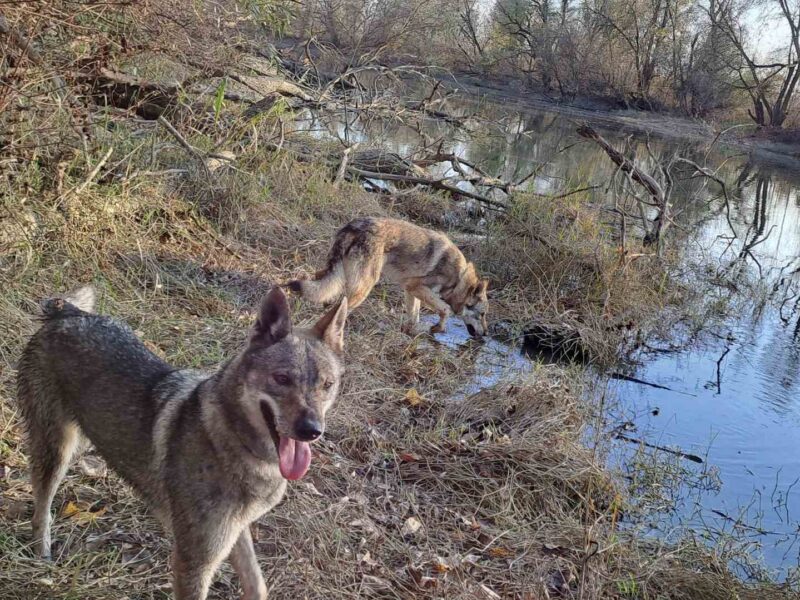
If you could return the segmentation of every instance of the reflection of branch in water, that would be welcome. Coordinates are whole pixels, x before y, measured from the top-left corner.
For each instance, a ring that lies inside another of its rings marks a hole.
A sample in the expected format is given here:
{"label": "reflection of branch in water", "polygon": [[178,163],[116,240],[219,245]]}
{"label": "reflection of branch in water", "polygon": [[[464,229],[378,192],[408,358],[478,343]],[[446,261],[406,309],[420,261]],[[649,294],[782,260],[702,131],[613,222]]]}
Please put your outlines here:
{"label": "reflection of branch in water", "polygon": [[754,231],[752,240],[746,241],[738,257],[742,258],[749,256],[757,265],[759,269],[759,274],[762,275],[762,270],[760,264],[752,253],[752,249],[766,240],[772,232],[774,225],[765,236],[764,233],[768,218],[767,211],[767,207],[770,182],[769,177],[763,177],[759,175],[757,179],[755,205],[754,209],[755,214],[752,229]]}
{"label": "reflection of branch in water", "polygon": [[737,237],[736,231],[731,219],[730,204],[730,199],[725,182],[713,172],[706,168],[699,165],[693,161],[682,157],[677,157],[676,161],[690,166],[696,173],[705,177],[715,182],[720,186],[724,199],[724,204],[727,222],[734,238]]}
{"label": "reflection of branch in water", "polygon": [[[790,286],[779,307],[778,315],[784,325],[788,326],[792,318],[796,313],[800,300],[797,293],[793,293],[791,286]],[[788,315],[789,316],[784,316],[784,308],[786,304],[794,299],[794,303]]]}
{"label": "reflection of branch in water", "polygon": [[[774,225],[764,234],[769,218],[768,209],[771,181],[769,177],[758,173],[750,175],[752,166],[748,164],[744,167],[737,180],[737,188],[740,195],[745,187],[755,179],[756,183],[754,213],[754,218],[744,235],[745,241],[736,258],[726,268],[729,272],[748,258],[757,266],[760,279],[764,277],[762,266],[754,254],[753,249],[767,240],[776,226]],[[734,236],[730,241],[723,255],[727,252],[736,237],[735,231]],[[732,226],[730,220],[728,225]]]}
{"label": "reflection of branch in water", "polygon": [[753,164],[751,162],[747,162],[743,167],[741,172],[738,177],[736,182],[736,186],[740,196],[745,188],[753,182],[758,175],[752,173],[753,168]]}
{"label": "reflection of branch in water", "polygon": [[726,347],[724,351],[717,361],[716,364],[716,379],[717,395],[721,394],[721,364],[724,359],[730,351],[731,347]]}

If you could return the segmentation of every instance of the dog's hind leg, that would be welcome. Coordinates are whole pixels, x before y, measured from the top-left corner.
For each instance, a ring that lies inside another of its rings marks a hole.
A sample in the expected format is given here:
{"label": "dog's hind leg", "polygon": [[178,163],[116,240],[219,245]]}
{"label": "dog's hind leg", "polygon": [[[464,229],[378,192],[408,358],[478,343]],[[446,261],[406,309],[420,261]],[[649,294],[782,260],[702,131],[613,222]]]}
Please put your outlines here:
{"label": "dog's hind leg", "polygon": [[419,321],[420,305],[420,300],[408,291],[405,291],[405,297],[406,319],[402,327],[403,332],[409,335],[413,335],[415,328]]}
{"label": "dog's hind leg", "polygon": [[51,505],[58,487],[64,477],[74,455],[80,444],[82,437],[77,425],[70,421],[56,421],[48,423],[39,423],[29,428],[31,475],[31,481],[34,497],[34,513],[32,521],[33,537],[36,552],[42,558],[51,558]]}
{"label": "dog's hind leg", "polygon": [[242,600],[267,600],[267,590],[260,567],[257,561],[250,531],[248,524],[243,530],[233,547],[229,559],[239,578],[243,593]]}
{"label": "dog's hind leg", "polygon": [[365,300],[380,278],[384,263],[384,256],[382,252],[373,254],[362,261],[348,261],[344,263],[345,288],[348,300],[348,310],[351,311],[357,307]]}

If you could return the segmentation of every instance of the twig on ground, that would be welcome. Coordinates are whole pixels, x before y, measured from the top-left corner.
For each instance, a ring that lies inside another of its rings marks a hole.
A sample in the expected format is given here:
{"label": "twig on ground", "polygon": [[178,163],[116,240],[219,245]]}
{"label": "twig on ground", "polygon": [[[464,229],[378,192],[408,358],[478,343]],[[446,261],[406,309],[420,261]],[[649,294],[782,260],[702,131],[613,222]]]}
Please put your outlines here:
{"label": "twig on ground", "polygon": [[358,148],[359,144],[357,143],[353,145],[346,148],[343,153],[340,165],[334,180],[334,186],[338,188],[345,176],[347,168],[351,153]]}

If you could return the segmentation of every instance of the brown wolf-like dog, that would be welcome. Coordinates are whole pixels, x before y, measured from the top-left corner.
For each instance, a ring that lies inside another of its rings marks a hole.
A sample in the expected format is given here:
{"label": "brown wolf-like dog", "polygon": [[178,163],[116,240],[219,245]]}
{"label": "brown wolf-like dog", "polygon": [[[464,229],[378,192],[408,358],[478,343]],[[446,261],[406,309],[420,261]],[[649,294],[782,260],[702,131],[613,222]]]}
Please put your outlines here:
{"label": "brown wolf-like dog", "polygon": [[32,484],[35,500],[33,540],[41,557],[50,557],[51,502],[75,452],[89,439],[110,465],[137,490],[174,538],[172,561],[176,600],[204,600],[217,567],[228,556],[239,577],[245,600],[264,600],[268,592],[255,556],[249,524],[276,505],[284,495],[287,480],[297,480],[306,473],[311,460],[310,443],[324,432],[325,416],[337,397],[342,373],[343,332],[347,311],[346,298],[309,329],[293,329],[286,295],[276,287],[265,297],[246,347],[212,374],[173,368],[148,350],[127,325],[92,313],[95,292],[89,287],[69,296],[44,302],[43,326],[32,336],[21,358],[18,376],[18,395],[28,433]]}
{"label": "brown wolf-like dog", "polygon": [[410,334],[419,320],[420,302],[439,314],[439,320],[431,329],[432,333],[445,331],[446,322],[450,314],[458,315],[464,322],[470,334],[477,337],[487,334],[486,314],[488,309],[487,280],[480,280],[474,266],[445,234],[400,220],[383,218],[359,218],[350,222],[338,231],[328,256],[326,267],[310,278],[291,281],[287,284],[289,288],[316,303],[327,303],[345,294],[351,311],[364,301],[382,274],[404,288],[407,318],[402,329]]}

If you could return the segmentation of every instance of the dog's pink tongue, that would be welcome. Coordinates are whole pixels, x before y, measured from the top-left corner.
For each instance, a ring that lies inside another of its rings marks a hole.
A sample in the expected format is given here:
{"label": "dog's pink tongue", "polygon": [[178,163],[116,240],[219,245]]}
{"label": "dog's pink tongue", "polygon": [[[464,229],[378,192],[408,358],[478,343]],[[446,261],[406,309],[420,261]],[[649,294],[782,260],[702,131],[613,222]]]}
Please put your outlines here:
{"label": "dog's pink tongue", "polygon": [[279,465],[281,474],[285,479],[292,480],[297,480],[303,477],[306,473],[309,467],[311,460],[311,451],[309,443],[299,441],[286,437],[281,437],[279,444]]}

